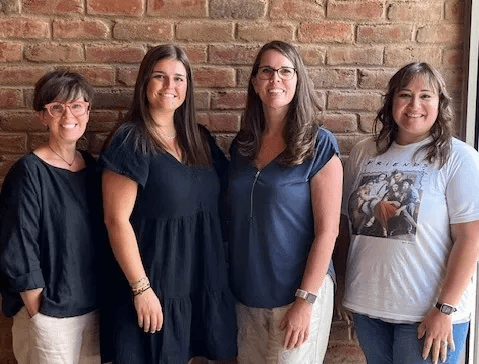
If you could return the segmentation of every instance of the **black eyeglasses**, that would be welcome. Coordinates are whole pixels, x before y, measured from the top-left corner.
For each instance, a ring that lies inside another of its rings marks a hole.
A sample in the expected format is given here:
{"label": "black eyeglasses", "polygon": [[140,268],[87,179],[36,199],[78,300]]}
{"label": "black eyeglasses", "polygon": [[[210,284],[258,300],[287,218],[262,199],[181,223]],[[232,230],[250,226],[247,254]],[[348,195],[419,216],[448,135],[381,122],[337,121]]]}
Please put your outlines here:
{"label": "black eyeglasses", "polygon": [[268,80],[272,78],[275,72],[276,73],[277,71],[278,76],[283,80],[291,80],[294,76],[296,71],[295,68],[289,67],[280,67],[279,69],[275,69],[271,67],[267,66],[263,66],[265,67],[259,67],[258,72],[257,74],[259,79],[266,80]]}

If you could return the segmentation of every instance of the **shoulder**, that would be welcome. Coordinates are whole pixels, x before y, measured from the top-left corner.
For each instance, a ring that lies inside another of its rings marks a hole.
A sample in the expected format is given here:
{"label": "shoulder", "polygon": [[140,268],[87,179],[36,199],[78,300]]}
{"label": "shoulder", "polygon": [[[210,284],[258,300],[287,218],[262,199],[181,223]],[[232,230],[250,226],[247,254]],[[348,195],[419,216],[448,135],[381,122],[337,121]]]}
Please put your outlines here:
{"label": "shoulder", "polygon": [[376,145],[375,141],[373,137],[368,137],[366,138],[361,140],[356,143],[351,150],[350,154],[350,158],[351,156],[355,156],[366,155],[371,156],[377,153],[376,149]]}
{"label": "shoulder", "polygon": [[462,165],[466,165],[469,167],[475,164],[479,169],[479,155],[478,151],[471,146],[464,142],[456,138],[452,138],[451,147],[451,154],[447,163],[445,164],[455,165],[459,166]]}
{"label": "shoulder", "polygon": [[315,144],[316,148],[327,146],[335,150],[336,153],[339,153],[339,147],[336,138],[333,133],[326,129],[322,127],[320,127],[317,131],[316,141]]}

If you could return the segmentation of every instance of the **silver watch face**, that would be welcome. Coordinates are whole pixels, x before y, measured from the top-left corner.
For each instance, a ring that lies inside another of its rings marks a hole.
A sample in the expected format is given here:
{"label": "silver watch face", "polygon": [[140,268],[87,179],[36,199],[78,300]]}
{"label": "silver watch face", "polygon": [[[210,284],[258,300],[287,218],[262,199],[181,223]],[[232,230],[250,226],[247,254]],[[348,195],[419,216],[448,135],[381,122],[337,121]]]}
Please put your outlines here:
{"label": "silver watch face", "polygon": [[448,305],[442,304],[440,310],[440,312],[445,314],[448,315],[452,314],[454,310],[454,307]]}

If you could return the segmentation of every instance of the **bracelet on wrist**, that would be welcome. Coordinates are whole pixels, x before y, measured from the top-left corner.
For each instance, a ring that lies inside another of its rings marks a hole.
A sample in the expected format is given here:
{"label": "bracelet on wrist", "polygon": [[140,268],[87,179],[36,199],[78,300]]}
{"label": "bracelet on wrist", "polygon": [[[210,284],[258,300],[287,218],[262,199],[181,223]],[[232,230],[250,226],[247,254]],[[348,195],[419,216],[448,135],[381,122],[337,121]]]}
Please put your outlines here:
{"label": "bracelet on wrist", "polygon": [[150,284],[149,279],[146,277],[144,277],[130,284],[131,289],[134,291],[139,289],[145,286]]}
{"label": "bracelet on wrist", "polygon": [[140,288],[137,290],[133,290],[133,296],[136,297],[136,296],[141,294],[145,292],[146,291],[151,288],[150,284],[146,285],[148,286],[144,286]]}

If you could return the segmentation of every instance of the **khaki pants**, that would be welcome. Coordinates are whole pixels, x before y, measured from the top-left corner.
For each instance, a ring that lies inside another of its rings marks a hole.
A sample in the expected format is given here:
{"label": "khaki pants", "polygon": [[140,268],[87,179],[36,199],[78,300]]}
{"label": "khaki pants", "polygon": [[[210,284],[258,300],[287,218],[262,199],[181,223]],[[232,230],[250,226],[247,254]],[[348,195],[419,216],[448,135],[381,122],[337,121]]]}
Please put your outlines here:
{"label": "khaki pants", "polygon": [[288,350],[283,347],[284,331],[279,330],[279,323],[291,305],[275,308],[251,308],[237,303],[237,317],[239,330],[238,335],[238,364],[319,364],[323,362],[327,347],[332,319],[334,298],[334,283],[328,274],[318,292],[318,296],[312,308],[310,332],[309,339],[298,348]]}
{"label": "khaki pants", "polygon": [[14,355],[19,364],[97,364],[101,362],[100,355],[99,332],[99,316],[97,311],[80,316],[64,318],[49,317],[37,312],[31,319],[24,306],[14,317],[12,330]]}

